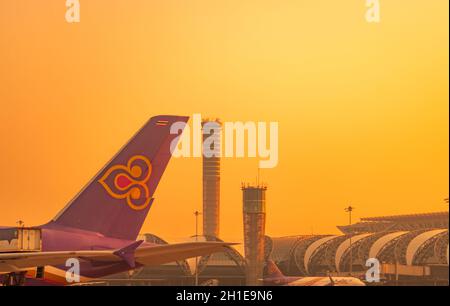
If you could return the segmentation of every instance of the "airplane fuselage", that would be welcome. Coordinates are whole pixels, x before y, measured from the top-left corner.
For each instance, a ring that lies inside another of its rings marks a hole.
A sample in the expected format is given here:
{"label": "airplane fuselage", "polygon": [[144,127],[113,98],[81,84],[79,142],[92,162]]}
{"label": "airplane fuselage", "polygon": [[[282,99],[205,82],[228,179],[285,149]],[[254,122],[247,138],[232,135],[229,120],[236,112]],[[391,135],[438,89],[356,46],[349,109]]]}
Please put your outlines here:
{"label": "airplane fuselage", "polygon": [[[108,237],[98,233],[86,231],[78,229],[70,228],[51,223],[45,225],[32,228],[40,230],[42,242],[42,252],[79,251],[83,251],[90,250],[94,251],[105,250],[118,250],[131,244],[136,241],[125,240]],[[132,269],[125,261],[105,262],[97,262],[86,260],[80,261],[79,271],[82,283],[88,281],[110,275],[131,270]],[[43,266],[45,272],[43,278],[38,280],[34,279],[34,283],[47,282],[51,284],[67,284],[66,278],[66,274],[70,266]],[[27,275],[28,278],[34,278],[33,272],[36,270],[32,268]],[[146,247],[156,246],[156,244],[148,243],[144,242],[141,246]],[[136,269],[141,266],[137,262]]]}

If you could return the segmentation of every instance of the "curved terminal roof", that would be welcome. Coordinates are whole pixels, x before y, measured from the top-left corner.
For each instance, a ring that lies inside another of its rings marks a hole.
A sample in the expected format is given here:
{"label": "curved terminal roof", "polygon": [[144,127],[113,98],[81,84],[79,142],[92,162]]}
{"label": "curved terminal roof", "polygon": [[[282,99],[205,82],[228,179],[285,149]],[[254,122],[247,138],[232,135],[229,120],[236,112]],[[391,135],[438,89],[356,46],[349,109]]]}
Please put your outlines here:
{"label": "curved terminal roof", "polygon": [[412,220],[415,221],[419,219],[420,219],[443,218],[448,220],[449,214],[449,212],[436,212],[432,213],[413,214],[405,215],[395,215],[387,216],[371,217],[361,218],[361,221],[371,221],[369,222],[378,221],[408,221]]}
{"label": "curved terminal roof", "polygon": [[[367,232],[354,235],[332,235],[328,236],[320,235],[315,236],[305,235],[286,237],[266,237],[266,256],[270,256],[277,263],[283,263],[285,267],[289,266],[289,271],[306,275],[313,273],[325,273],[335,266],[336,272],[345,272],[346,267],[342,267],[343,260],[348,254],[351,244],[357,258],[353,264],[362,265],[360,268],[364,269],[364,261],[371,258],[382,258],[383,262],[394,263],[398,260],[407,264],[425,265],[429,264],[450,265],[448,239],[442,235],[449,231],[446,227],[441,229],[417,230],[406,230],[402,229],[388,232],[371,233]],[[246,266],[243,242],[226,251],[202,257],[199,263],[201,269],[211,266],[236,267],[240,269]],[[190,274],[195,272],[195,258],[177,263]],[[182,240],[193,241],[214,241],[218,238],[200,236]],[[152,235],[147,235],[144,240],[164,244],[167,243],[160,238]],[[419,256],[426,247],[426,254]]]}
{"label": "curved terminal roof", "polygon": [[439,230],[434,230],[425,232],[412,239],[407,248],[406,255],[406,259],[407,265],[412,265],[413,263],[414,258],[417,252],[427,240],[431,239],[437,235],[438,235],[449,230],[445,229],[437,229]]}
{"label": "curved terminal roof", "polygon": [[340,265],[342,258],[345,253],[350,247],[352,245],[353,245],[360,240],[372,235],[372,233],[365,233],[367,234],[363,234],[351,237],[340,244],[336,252],[335,260],[336,270],[336,271],[340,272]]}
{"label": "curved terminal roof", "polygon": [[321,239],[316,241],[310,245],[307,249],[305,253],[304,260],[304,264],[305,270],[309,275],[309,264],[312,258],[316,251],[317,250],[323,245],[329,241],[334,239],[338,237],[339,236],[328,236],[330,237],[325,237]]}
{"label": "curved terminal roof", "polygon": [[289,260],[292,252],[293,248],[297,242],[305,237],[306,236],[292,236],[288,237],[282,237],[274,239],[272,239],[273,247],[272,253],[271,255],[272,259],[276,262],[281,262]]}
{"label": "curved terminal roof", "polygon": [[401,232],[396,232],[388,234],[387,234],[376,241],[372,246],[369,252],[369,258],[377,258],[378,255],[383,248],[389,243],[395,239],[407,233],[409,233],[405,231],[399,231]]}

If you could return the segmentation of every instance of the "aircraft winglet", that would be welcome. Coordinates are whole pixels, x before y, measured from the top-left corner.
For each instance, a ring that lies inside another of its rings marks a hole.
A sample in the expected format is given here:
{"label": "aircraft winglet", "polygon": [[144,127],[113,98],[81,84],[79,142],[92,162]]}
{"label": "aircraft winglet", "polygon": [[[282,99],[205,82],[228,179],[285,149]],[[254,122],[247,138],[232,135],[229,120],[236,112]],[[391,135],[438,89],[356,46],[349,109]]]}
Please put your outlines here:
{"label": "aircraft winglet", "polygon": [[130,267],[131,268],[135,268],[136,264],[135,263],[135,252],[138,247],[145,241],[141,240],[133,243],[113,253],[115,255],[119,257],[125,261]]}

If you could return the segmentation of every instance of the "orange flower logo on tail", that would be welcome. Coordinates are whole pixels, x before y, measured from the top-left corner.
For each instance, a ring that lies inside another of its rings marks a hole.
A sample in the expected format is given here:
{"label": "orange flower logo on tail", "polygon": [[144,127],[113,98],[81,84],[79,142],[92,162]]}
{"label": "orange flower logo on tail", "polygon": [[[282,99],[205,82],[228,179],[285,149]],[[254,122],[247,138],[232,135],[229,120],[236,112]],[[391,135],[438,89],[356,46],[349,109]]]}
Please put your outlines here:
{"label": "orange flower logo on tail", "polygon": [[117,165],[110,168],[99,181],[99,182],[105,189],[109,195],[116,199],[125,199],[129,207],[136,211],[145,210],[151,202],[151,197],[148,185],[147,184],[151,176],[152,170],[152,166],[148,158],[141,156],[134,156],[128,161],[127,165]]}

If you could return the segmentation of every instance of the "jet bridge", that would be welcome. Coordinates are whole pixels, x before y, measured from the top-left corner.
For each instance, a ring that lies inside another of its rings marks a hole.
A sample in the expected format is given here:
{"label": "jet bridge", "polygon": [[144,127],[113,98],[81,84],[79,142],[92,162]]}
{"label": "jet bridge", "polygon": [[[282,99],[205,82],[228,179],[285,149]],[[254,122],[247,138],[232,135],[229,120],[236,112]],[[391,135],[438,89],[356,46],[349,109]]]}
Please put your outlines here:
{"label": "jet bridge", "polygon": [[32,252],[40,252],[42,249],[42,235],[40,229],[19,227],[13,227],[11,228],[0,228],[0,253]]}

